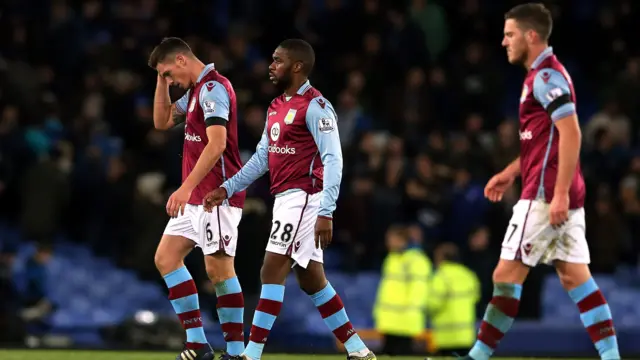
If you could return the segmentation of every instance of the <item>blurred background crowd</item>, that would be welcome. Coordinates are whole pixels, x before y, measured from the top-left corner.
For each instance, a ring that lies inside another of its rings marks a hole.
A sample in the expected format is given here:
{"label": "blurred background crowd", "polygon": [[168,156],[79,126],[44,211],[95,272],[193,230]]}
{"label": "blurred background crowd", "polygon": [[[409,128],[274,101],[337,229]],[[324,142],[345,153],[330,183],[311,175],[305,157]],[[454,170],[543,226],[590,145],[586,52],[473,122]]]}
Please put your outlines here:
{"label": "blurred background crowd", "polygon": [[[153,264],[153,254],[167,221],[164,205],[169,194],[179,186],[183,130],[160,132],[153,128],[152,105],[156,74],[146,66],[150,50],[165,36],[184,37],[203,61],[215,63],[217,69],[232,81],[238,98],[240,145],[244,161],[252,154],[262,132],[267,104],[278,94],[266,77],[272,51],[284,38],[301,37],[313,44],[318,60],[310,81],[335,105],[345,161],[332,248],[326,256],[328,267],[345,272],[378,271],[387,253],[384,236],[391,225],[407,225],[411,240],[430,256],[437,245],[445,242],[457,245],[460,260],[479,276],[486,297],[491,291],[491,274],[511,211],[520,194],[517,186],[498,204],[489,204],[482,195],[486,180],[519,155],[517,111],[525,70],[508,65],[501,43],[504,12],[521,1],[462,0],[458,1],[306,0],[212,0],[208,1],[160,0],[4,0],[0,12],[0,219],[5,225],[0,237],[18,231],[20,241],[5,241],[0,249],[7,258],[28,241],[40,244],[40,253],[49,254],[61,237],[147,279],[160,282]],[[640,253],[640,181],[639,122],[640,58],[636,1],[575,0],[549,3],[555,19],[551,45],[572,76],[576,86],[578,111],[583,130],[582,164],[588,187],[586,211],[593,272],[614,273],[620,265],[636,267]],[[265,177],[251,186],[240,229],[239,274],[246,292],[258,291],[258,274],[269,230],[272,200]],[[543,270],[530,281],[532,299],[523,312],[538,317]],[[28,295],[41,296],[35,279]],[[35,269],[49,256],[34,259]],[[198,255],[190,265],[202,266]]]}

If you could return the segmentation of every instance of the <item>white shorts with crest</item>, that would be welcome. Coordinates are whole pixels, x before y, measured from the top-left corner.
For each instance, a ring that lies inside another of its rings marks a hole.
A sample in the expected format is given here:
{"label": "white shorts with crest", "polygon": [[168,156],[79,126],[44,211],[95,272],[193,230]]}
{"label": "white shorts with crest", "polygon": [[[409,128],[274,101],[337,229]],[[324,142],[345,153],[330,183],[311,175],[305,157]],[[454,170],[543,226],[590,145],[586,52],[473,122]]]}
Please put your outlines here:
{"label": "white shorts with crest", "polygon": [[179,214],[178,217],[170,219],[165,229],[164,234],[184,237],[194,241],[196,247],[200,247],[205,255],[209,255],[221,251],[230,256],[235,256],[237,246],[238,226],[242,216],[242,209],[223,205],[222,206],[214,207],[212,213],[207,213],[202,205],[197,205],[187,204],[185,210],[184,215]]}
{"label": "white shorts with crest", "polygon": [[284,195],[276,197],[273,208],[273,216],[271,233],[266,249],[269,252],[290,256],[294,261],[296,265],[306,268],[311,260],[321,263],[323,262],[323,250],[315,247],[315,226],[320,206],[321,193],[310,195],[302,191],[295,191]]}
{"label": "white shorts with crest", "polygon": [[570,210],[568,221],[559,228],[555,229],[550,225],[549,210],[550,204],[540,200],[519,200],[513,208],[513,215],[503,240],[500,258],[508,260],[520,260],[526,265],[533,267],[540,263],[547,264],[552,264],[555,259],[571,263],[581,263],[588,264],[590,260],[590,255],[585,233],[586,229],[584,208]]}

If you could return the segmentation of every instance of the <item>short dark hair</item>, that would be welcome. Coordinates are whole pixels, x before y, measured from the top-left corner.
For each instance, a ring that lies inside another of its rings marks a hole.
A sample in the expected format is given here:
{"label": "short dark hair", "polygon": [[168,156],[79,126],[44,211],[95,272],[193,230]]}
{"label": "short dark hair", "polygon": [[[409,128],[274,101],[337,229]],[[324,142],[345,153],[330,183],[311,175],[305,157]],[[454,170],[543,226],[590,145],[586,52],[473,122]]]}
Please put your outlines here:
{"label": "short dark hair", "polygon": [[280,43],[279,47],[287,50],[289,55],[293,61],[299,61],[303,63],[304,68],[303,72],[307,75],[311,73],[314,67],[315,61],[315,53],[312,46],[307,42],[301,39],[287,39]]}
{"label": "short dark hair", "polygon": [[397,224],[395,225],[388,226],[387,233],[391,235],[391,234],[396,235],[400,237],[405,241],[409,241],[410,237],[409,229],[405,226]]}
{"label": "short dark hair", "polygon": [[162,40],[160,44],[155,47],[150,55],[148,62],[149,66],[155,69],[159,63],[163,62],[171,55],[178,53],[183,53],[192,56],[193,54],[191,49],[189,45],[183,40],[179,38],[175,37],[167,37]]}
{"label": "short dark hair", "polygon": [[505,14],[505,20],[512,19],[517,21],[524,29],[535,31],[544,41],[548,41],[552,31],[553,23],[551,12],[542,3],[526,3],[514,7]]}

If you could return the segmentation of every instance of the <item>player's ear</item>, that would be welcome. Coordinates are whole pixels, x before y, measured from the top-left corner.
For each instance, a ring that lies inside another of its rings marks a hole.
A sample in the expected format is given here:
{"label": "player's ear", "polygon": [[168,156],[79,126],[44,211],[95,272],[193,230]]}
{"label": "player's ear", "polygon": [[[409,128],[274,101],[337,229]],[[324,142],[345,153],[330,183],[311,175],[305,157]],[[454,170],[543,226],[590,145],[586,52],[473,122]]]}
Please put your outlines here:
{"label": "player's ear", "polygon": [[536,35],[534,31],[532,30],[526,30],[524,34],[526,42],[528,43],[532,43]]}
{"label": "player's ear", "polygon": [[181,66],[185,66],[186,64],[186,59],[184,55],[182,54],[176,54],[175,58],[176,64],[180,65]]}
{"label": "player's ear", "polygon": [[295,62],[293,68],[294,72],[302,72],[304,66],[302,62],[298,61],[299,62]]}

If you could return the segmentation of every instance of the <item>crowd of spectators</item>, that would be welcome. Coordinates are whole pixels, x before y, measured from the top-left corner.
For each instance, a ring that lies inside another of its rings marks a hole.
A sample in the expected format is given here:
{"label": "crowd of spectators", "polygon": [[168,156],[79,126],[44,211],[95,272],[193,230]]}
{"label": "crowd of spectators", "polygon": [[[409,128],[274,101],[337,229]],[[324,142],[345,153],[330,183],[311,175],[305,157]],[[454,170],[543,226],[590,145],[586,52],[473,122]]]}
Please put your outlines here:
{"label": "crowd of spectators", "polygon": [[[393,223],[412,225],[414,237],[422,237],[427,251],[440,241],[453,241],[462,249],[467,263],[487,280],[498,254],[503,233],[519,190],[515,187],[499,205],[489,204],[483,197],[484,182],[519,154],[517,109],[524,70],[508,65],[501,45],[503,13],[519,1],[463,0],[459,1],[305,0],[213,0],[205,2],[181,0],[40,0],[24,1],[3,1],[0,23],[0,219],[21,228],[27,239],[48,243],[61,233],[151,278],[156,278],[152,255],[166,223],[165,200],[180,183],[182,129],[160,132],[153,128],[152,105],[156,74],[145,65],[151,48],[165,36],[184,37],[203,61],[211,62],[232,81],[238,98],[240,145],[245,161],[253,152],[263,130],[266,106],[278,93],[266,77],[272,51],[283,38],[302,37],[314,45],[318,59],[311,82],[336,106],[345,161],[343,183],[335,221],[334,256],[344,256],[340,266],[348,271],[378,269],[384,254],[384,231]],[[621,263],[636,265],[640,251],[640,155],[637,151],[640,77],[637,4],[629,0],[604,1],[579,0],[548,3],[556,18],[551,43],[576,83],[578,110],[584,133],[583,168],[588,185],[587,221],[594,271],[611,272]],[[240,231],[239,259],[250,283],[256,280],[270,225],[271,198],[266,177],[251,186]]]}

